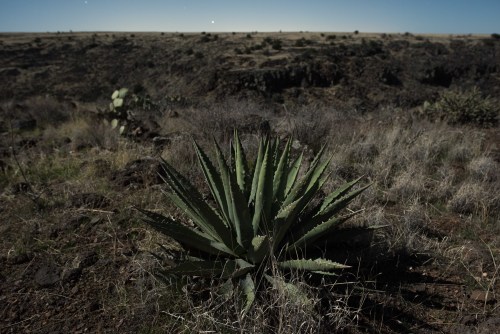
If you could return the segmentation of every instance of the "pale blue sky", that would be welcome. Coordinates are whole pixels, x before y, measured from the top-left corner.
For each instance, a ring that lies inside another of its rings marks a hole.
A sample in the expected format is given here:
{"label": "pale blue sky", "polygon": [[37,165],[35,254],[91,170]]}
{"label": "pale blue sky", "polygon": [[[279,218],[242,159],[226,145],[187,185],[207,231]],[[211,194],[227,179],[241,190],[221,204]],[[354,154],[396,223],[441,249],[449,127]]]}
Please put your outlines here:
{"label": "pale blue sky", "polygon": [[87,31],[143,31],[190,32],[211,31],[215,32],[248,31],[342,31],[385,32],[439,33],[500,33],[500,0],[329,0],[311,0],[305,1],[287,0],[257,0],[249,1],[227,0],[47,0],[0,0],[0,31],[4,32]]}

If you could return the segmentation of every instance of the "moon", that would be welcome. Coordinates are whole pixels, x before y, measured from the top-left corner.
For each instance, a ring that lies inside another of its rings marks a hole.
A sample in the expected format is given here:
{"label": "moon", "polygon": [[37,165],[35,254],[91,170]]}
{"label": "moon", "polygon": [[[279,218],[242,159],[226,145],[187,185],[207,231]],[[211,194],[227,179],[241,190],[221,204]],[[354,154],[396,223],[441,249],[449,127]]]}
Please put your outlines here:
{"label": "moon", "polygon": [[210,22],[213,24],[216,22],[213,20]]}

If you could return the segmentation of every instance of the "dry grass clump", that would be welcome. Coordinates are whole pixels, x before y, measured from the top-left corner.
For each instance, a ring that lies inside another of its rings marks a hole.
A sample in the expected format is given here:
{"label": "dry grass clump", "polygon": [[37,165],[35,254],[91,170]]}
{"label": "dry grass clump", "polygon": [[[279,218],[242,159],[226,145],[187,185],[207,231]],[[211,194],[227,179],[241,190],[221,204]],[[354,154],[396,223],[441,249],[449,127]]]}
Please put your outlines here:
{"label": "dry grass clump", "polygon": [[492,194],[489,190],[492,188],[485,187],[485,183],[473,182],[464,182],[458,189],[448,203],[448,208],[454,212],[462,214],[480,214],[484,211],[488,212],[493,209],[497,209],[500,202],[497,192]]}
{"label": "dry grass clump", "polygon": [[71,131],[70,137],[73,150],[82,150],[82,149],[95,147],[103,149],[114,150],[118,149],[118,145],[120,136],[117,130],[100,123],[96,124],[89,121],[83,121],[83,122],[74,127]]}
{"label": "dry grass clump", "polygon": [[61,103],[54,98],[49,96],[41,97],[43,96],[35,96],[37,97],[32,97],[26,100],[25,105],[26,109],[29,113],[37,122],[38,127],[56,126],[68,121],[73,117],[75,110],[74,106],[67,103]]}
{"label": "dry grass clump", "polygon": [[488,156],[479,156],[471,161],[467,166],[471,174],[472,178],[478,181],[493,182],[497,180],[499,176],[500,171],[500,167],[498,163],[492,158]]}
{"label": "dry grass clump", "polygon": [[215,292],[216,282],[202,284],[210,287],[197,291],[201,286],[193,282],[188,282],[178,295],[185,302],[179,309],[179,304],[164,305],[163,312],[170,317],[168,329],[180,333],[207,332],[224,333],[328,333],[345,330],[351,326],[355,325],[358,309],[354,309],[346,303],[349,296],[340,295],[334,291],[333,286],[328,284],[319,289],[315,288],[304,282],[303,277],[297,273],[291,275],[296,278],[285,277],[280,273],[275,273],[273,279],[274,283],[265,286],[249,312],[243,316],[243,304],[236,293],[230,297],[223,296]]}
{"label": "dry grass clump", "polygon": [[426,177],[419,165],[412,164],[394,178],[393,184],[388,192],[392,195],[392,200],[402,203],[409,203],[415,198],[426,198],[428,195],[428,187]]}

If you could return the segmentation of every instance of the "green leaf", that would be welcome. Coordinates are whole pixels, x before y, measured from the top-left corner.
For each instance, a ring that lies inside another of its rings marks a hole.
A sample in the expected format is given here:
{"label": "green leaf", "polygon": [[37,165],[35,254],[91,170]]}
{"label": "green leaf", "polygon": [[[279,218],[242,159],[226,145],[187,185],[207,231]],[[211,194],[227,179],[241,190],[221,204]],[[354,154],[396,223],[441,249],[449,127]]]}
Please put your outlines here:
{"label": "green leaf", "polygon": [[183,225],[169,218],[159,214],[138,208],[136,209],[145,215],[150,219],[144,219],[145,222],[161,233],[170,237],[182,244],[207,253],[215,255],[220,255],[224,253],[231,256],[235,256],[235,253],[223,244],[213,239],[208,235],[202,232]]}
{"label": "green leaf", "polygon": [[235,170],[237,182],[240,189],[245,196],[247,196],[247,179],[249,171],[245,153],[240,140],[236,128],[234,131],[234,142],[233,146],[235,161]]}
{"label": "green leaf", "polygon": [[234,177],[231,173],[229,180],[230,191],[231,199],[229,202],[231,209],[233,213],[233,219],[232,223],[237,234],[237,240],[240,245],[246,250],[248,249],[252,239],[253,235],[252,220],[250,212],[245,198]]}
{"label": "green leaf", "polygon": [[273,288],[277,290],[280,295],[285,295],[287,301],[293,301],[296,305],[300,305],[302,308],[308,306],[313,306],[313,302],[307,294],[295,284],[287,282],[281,277],[277,277],[265,275],[267,281],[272,284]]}
{"label": "green leaf", "polygon": [[284,269],[291,269],[311,271],[327,271],[341,269],[350,268],[350,267],[330,260],[318,258],[314,260],[307,259],[303,259],[284,261],[278,263],[278,266]]}
{"label": "green leaf", "polygon": [[231,228],[235,228],[235,226],[231,226],[234,222],[234,212],[232,203],[233,199],[231,196],[230,175],[230,170],[226,163],[225,158],[218,144],[214,138],[214,143],[218,164],[220,176],[222,183],[224,191],[224,195],[226,200],[227,206],[227,213],[228,223],[230,224]]}
{"label": "green leaf", "polygon": [[305,226],[302,230],[302,235],[286,250],[289,252],[297,248],[308,244],[312,244],[314,241],[328,233],[331,232],[332,229],[337,227],[346,221],[363,210],[361,210],[341,217],[334,217],[328,220],[313,227],[309,230],[310,226]]}
{"label": "green leaf", "polygon": [[179,176],[177,171],[167,163],[163,161],[162,165],[167,177],[163,179],[169,184],[172,192],[164,192],[176,205],[182,209],[192,218],[194,223],[203,231],[224,244],[238,254],[243,254],[244,250],[237,242],[231,231],[223,221],[218,213],[206,202],[202,198],[201,194],[186,180],[181,176]]}
{"label": "green leaf", "polygon": [[250,248],[247,257],[252,263],[257,264],[262,262],[264,258],[270,255],[271,248],[270,243],[268,236],[262,236],[258,235],[260,236],[255,236],[252,240]]}
{"label": "green leaf", "polygon": [[242,276],[254,270],[255,266],[241,259],[237,259],[233,260],[227,261],[222,276],[222,278],[237,278]]}
{"label": "green leaf", "polygon": [[126,88],[121,88],[119,91],[118,97],[124,99],[127,94],[129,90]]}
{"label": "green leaf", "polygon": [[203,150],[199,146],[195,141],[194,143],[195,151],[196,151],[201,168],[204,174],[205,178],[213,196],[222,212],[227,224],[229,224],[229,218],[227,198],[226,198],[223,185],[220,174],[219,174],[210,160]]}
{"label": "green leaf", "polygon": [[112,103],[113,103],[114,108],[119,108],[123,106],[124,100],[121,98],[117,98],[115,99],[114,99]]}
{"label": "green leaf", "polygon": [[284,193],[285,191],[287,174],[289,154],[290,149],[291,145],[291,139],[289,139],[286,144],[284,149],[281,155],[278,163],[274,173],[273,190],[273,196],[277,201],[277,203],[281,203],[285,195]]}
{"label": "green leaf", "polygon": [[243,293],[246,298],[245,305],[242,312],[242,317],[245,317],[248,312],[252,306],[254,302],[255,298],[255,285],[253,280],[249,273],[247,274],[243,280],[242,278],[239,282],[240,289],[241,289]]}
{"label": "green leaf", "polygon": [[258,154],[255,162],[253,176],[252,182],[251,191],[249,199],[249,206],[251,203],[255,204],[255,198],[257,191],[259,179],[260,171],[262,165],[264,154],[264,143],[263,139],[260,139],[259,143]]}
{"label": "green leaf", "polygon": [[273,238],[273,248],[275,251],[278,250],[284,237],[288,233],[291,226],[298,221],[298,217],[304,210],[317,192],[319,185],[317,181],[312,187],[308,189],[304,195],[286,207],[283,207],[278,214],[275,219],[275,226],[274,224],[275,232]]}
{"label": "green leaf", "polygon": [[268,191],[272,189],[272,165],[270,147],[271,146],[269,142],[266,143],[265,152],[262,161],[262,165],[260,168],[258,179],[257,190],[255,196],[255,203],[254,216],[252,222],[254,235],[256,235],[260,228],[269,229],[269,226],[262,226],[261,222],[267,225],[270,223],[269,215],[272,202],[272,192]]}
{"label": "green leaf", "polygon": [[351,192],[332,203],[327,206],[312,218],[312,223],[315,224],[320,221],[324,221],[324,220],[328,219],[346,207],[353,199],[359,195],[364,191],[372,185],[370,184],[365,186]]}
{"label": "green leaf", "polygon": [[285,191],[285,198],[289,193],[292,188],[295,184],[297,178],[298,172],[299,172],[303,157],[303,153],[301,153],[300,156],[295,159],[288,171],[286,186]]}
{"label": "green leaf", "polygon": [[283,202],[283,206],[287,206],[302,196],[310,187],[313,183],[311,181],[313,178],[318,179],[326,167],[325,163],[319,165],[319,162],[324,150],[325,146],[323,146],[315,157],[304,177],[300,181],[300,182],[293,186],[289,193]]}
{"label": "green leaf", "polygon": [[358,178],[350,182],[348,182],[343,185],[327,196],[323,202],[320,208],[320,213],[333,202],[344,195],[355,185],[363,178],[361,177]]}

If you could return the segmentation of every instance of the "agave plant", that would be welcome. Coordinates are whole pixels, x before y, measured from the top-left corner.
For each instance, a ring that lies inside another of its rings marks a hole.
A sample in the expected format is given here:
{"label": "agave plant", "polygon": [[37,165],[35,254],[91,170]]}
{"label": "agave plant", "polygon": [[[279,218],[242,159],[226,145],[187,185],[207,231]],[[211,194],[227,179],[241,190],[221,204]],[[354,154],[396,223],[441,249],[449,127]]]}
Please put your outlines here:
{"label": "agave plant", "polygon": [[300,178],[299,173],[303,159],[303,154],[292,160],[290,139],[283,145],[279,140],[260,138],[257,157],[250,168],[240,139],[235,131],[230,160],[226,159],[218,144],[214,140],[217,168],[198,144],[194,142],[196,153],[213,198],[206,200],[195,187],[166,161],[162,161],[164,172],[163,178],[171,190],[164,193],[192,221],[193,227],[180,223],[172,218],[149,211],[140,209],[146,216],[145,221],[158,231],[175,239],[193,255],[172,268],[161,272],[162,276],[172,274],[215,277],[237,284],[246,297],[246,311],[250,307],[255,297],[255,280],[269,274],[269,263],[273,262],[283,269],[306,270],[322,274],[348,266],[319,257],[315,259],[301,258],[298,254],[305,254],[305,248],[336,228],[358,212],[353,212],[343,215],[338,215],[345,206],[369,186],[351,190],[360,180],[360,178],[345,184],[318,202],[313,200],[328,177],[326,171],[331,159],[322,162],[323,146]]}

